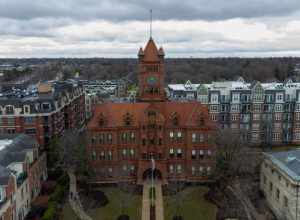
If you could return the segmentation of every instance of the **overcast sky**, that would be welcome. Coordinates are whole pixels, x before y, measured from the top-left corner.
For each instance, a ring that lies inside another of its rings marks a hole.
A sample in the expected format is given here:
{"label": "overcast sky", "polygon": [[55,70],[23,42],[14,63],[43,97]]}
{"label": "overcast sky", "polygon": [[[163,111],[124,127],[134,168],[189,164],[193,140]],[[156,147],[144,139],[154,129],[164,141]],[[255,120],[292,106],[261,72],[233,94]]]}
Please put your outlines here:
{"label": "overcast sky", "polygon": [[164,47],[167,57],[192,57],[241,56],[245,57],[286,56],[300,56],[300,0],[148,0],[0,0],[0,57],[116,57],[136,57],[139,46],[144,46],[149,37],[149,9],[153,8],[153,37],[157,44]]}

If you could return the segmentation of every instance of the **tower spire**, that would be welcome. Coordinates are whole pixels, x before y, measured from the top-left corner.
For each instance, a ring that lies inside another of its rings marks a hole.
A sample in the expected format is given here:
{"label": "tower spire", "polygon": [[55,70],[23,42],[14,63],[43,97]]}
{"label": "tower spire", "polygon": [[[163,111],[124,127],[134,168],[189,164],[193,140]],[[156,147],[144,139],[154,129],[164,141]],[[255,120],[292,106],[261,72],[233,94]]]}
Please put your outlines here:
{"label": "tower spire", "polygon": [[150,9],[150,39],[152,39],[152,9]]}

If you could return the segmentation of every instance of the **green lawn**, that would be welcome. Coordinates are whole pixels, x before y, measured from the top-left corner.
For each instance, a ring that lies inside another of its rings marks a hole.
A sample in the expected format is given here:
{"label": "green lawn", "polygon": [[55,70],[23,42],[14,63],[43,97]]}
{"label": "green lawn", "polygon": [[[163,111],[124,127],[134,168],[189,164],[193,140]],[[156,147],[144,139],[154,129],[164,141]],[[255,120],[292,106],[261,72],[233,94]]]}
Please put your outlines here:
{"label": "green lawn", "polygon": [[68,202],[64,205],[60,219],[61,220],[79,220],[74,212],[71,207],[69,203]]}
{"label": "green lawn", "polygon": [[175,196],[168,196],[164,197],[164,208],[165,220],[172,220],[173,214],[181,215],[184,220],[216,220],[216,215],[217,209],[215,205],[210,203],[204,199],[204,194],[208,191],[208,187],[196,186],[188,187]]}
{"label": "green lawn", "polygon": [[300,146],[292,145],[290,146],[276,146],[272,147],[271,151],[274,152],[287,151],[291,150],[295,150],[299,148],[300,148]]}
{"label": "green lawn", "polygon": [[103,187],[97,189],[103,191],[106,195],[109,201],[109,203],[105,206],[100,208],[88,210],[88,214],[95,220],[116,220],[117,218],[121,213],[121,205],[120,198],[126,198],[124,213],[130,216],[130,220],[140,220],[141,218],[141,213],[142,197],[143,196],[134,194],[135,195],[130,195],[121,191],[117,188],[113,187]]}

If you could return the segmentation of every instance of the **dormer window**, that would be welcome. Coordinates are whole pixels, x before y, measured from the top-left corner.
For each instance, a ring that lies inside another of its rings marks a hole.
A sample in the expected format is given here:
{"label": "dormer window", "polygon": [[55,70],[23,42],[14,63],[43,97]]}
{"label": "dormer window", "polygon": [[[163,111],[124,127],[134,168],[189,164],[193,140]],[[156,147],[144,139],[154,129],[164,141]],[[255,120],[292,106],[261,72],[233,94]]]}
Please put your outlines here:
{"label": "dormer window", "polygon": [[172,118],[171,118],[173,126],[178,126],[179,122],[179,118],[176,112],[172,114]]}
{"label": "dormer window", "polygon": [[28,105],[24,105],[23,110],[24,110],[24,114],[30,114],[30,106]]}
{"label": "dormer window", "polygon": [[50,103],[42,103],[42,110],[46,111],[50,111],[51,110],[51,106]]}
{"label": "dormer window", "polygon": [[5,107],[5,113],[8,114],[14,114],[14,106],[10,105],[9,105]]}
{"label": "dormer window", "polygon": [[132,125],[132,119],[133,121],[132,116],[131,114],[127,112],[124,116],[124,124],[125,126],[129,126]]}
{"label": "dormer window", "polygon": [[106,121],[105,122],[105,117],[103,113],[102,112],[99,116],[98,121],[99,126],[102,126],[100,127],[104,126]]}
{"label": "dormer window", "polygon": [[199,124],[200,126],[204,126],[205,124],[205,118],[203,113],[202,112],[199,116]]}
{"label": "dormer window", "polygon": [[35,106],[36,111],[39,111],[40,109],[40,103],[36,103]]}

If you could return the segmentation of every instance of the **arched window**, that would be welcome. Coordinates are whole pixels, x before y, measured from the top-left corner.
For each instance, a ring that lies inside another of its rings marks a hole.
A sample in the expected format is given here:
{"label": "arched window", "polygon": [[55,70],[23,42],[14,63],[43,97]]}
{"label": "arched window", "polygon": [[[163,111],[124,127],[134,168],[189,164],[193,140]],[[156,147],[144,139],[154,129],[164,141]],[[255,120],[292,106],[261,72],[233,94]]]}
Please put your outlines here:
{"label": "arched window", "polygon": [[132,125],[133,121],[133,119],[132,115],[128,112],[124,115],[124,124],[125,126],[129,126]]}
{"label": "arched window", "polygon": [[105,117],[103,113],[101,113],[98,118],[98,123],[100,127],[103,127],[106,123]]}
{"label": "arched window", "polygon": [[202,113],[200,113],[199,118],[199,124],[200,126],[204,126],[205,124],[205,115]]}
{"label": "arched window", "polygon": [[171,117],[172,125],[174,126],[178,126],[179,124],[179,117],[177,113],[178,112],[173,112],[175,113],[172,113]]}

